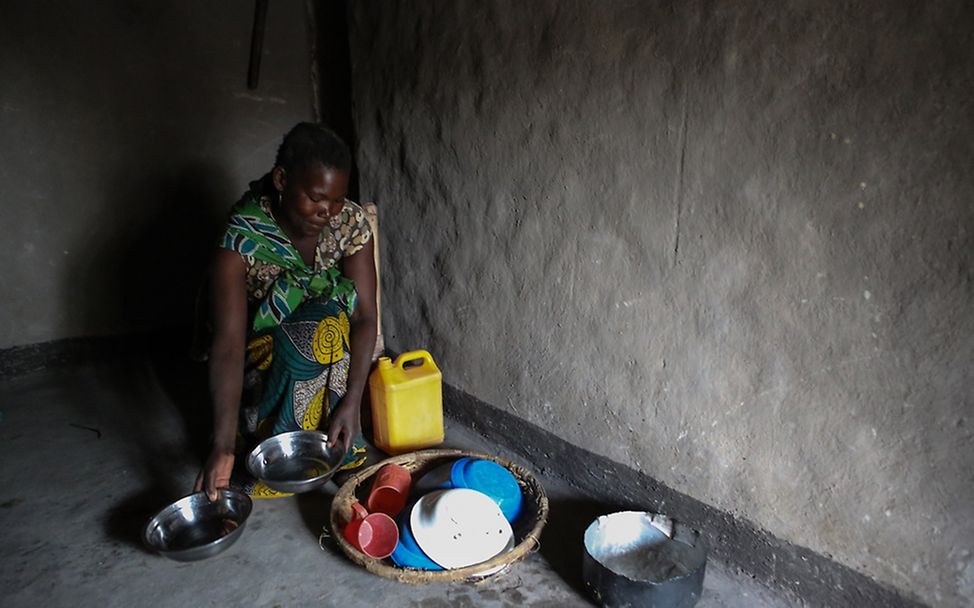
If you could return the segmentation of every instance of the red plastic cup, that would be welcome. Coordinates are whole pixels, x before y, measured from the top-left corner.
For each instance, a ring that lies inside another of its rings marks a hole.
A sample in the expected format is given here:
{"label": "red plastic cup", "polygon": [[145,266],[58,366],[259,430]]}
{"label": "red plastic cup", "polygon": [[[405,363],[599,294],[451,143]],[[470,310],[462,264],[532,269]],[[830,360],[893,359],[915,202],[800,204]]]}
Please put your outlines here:
{"label": "red plastic cup", "polygon": [[399,538],[399,530],[394,520],[389,516],[383,513],[370,513],[358,502],[352,504],[353,514],[352,520],[347,523],[344,529],[344,536],[354,547],[369,556],[378,559],[383,559],[390,556],[396,548]]}
{"label": "red plastic cup", "polygon": [[411,474],[404,466],[393,464],[387,464],[380,469],[377,474],[367,501],[368,510],[373,513],[383,513],[394,518],[403,509],[409,494],[411,483]]}

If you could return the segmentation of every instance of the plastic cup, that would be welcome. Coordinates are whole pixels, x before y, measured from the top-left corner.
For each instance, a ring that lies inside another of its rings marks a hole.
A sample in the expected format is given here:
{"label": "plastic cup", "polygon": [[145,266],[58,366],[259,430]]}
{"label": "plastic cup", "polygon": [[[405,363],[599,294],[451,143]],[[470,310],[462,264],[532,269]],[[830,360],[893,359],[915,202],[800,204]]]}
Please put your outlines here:
{"label": "plastic cup", "polygon": [[371,491],[366,502],[368,509],[371,513],[382,513],[394,517],[403,509],[409,494],[411,483],[411,474],[404,466],[393,464],[387,464],[378,471]]}
{"label": "plastic cup", "polygon": [[392,554],[398,544],[399,538],[399,530],[394,520],[385,513],[369,513],[360,503],[352,503],[353,519],[344,527],[344,537],[357,549],[368,556],[378,559],[384,559]]}

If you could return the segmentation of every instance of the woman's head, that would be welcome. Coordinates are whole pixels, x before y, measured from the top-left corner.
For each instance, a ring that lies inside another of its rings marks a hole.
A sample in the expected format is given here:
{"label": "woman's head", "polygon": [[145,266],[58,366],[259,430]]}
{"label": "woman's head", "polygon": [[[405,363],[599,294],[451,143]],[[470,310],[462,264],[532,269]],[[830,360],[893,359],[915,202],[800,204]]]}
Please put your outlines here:
{"label": "woman's head", "polygon": [[278,151],[274,169],[271,174],[274,187],[279,193],[278,221],[292,238],[315,236],[323,230],[329,219],[341,211],[347,191],[351,157],[348,147],[333,131],[315,123],[300,123],[286,135]]}
{"label": "woman's head", "polygon": [[341,171],[349,172],[351,168],[351,154],[349,148],[336,133],[320,124],[304,122],[298,124],[286,134],[277,152],[275,166],[283,168],[287,172],[310,168],[318,164]]}

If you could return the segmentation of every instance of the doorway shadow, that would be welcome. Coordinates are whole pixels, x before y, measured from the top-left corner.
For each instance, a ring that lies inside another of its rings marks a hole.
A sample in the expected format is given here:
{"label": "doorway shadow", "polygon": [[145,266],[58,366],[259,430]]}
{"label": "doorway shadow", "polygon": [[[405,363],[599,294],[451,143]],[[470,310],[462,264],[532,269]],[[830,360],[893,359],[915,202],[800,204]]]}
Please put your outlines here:
{"label": "doorway shadow", "polygon": [[162,506],[191,492],[194,479],[188,471],[204,460],[208,450],[211,419],[206,366],[190,359],[196,298],[205,275],[225,213],[232,203],[224,193],[228,179],[222,167],[211,163],[199,162],[149,172],[139,165],[120,171],[116,183],[106,189],[116,197],[104,207],[109,211],[94,224],[84,250],[77,253],[68,280],[71,313],[84,327],[102,328],[101,332],[128,336],[118,342],[119,352],[104,353],[111,364],[93,368],[91,377],[108,393],[96,412],[77,412],[82,417],[98,415],[107,431],[122,442],[119,456],[133,462],[135,492],[107,508],[103,518],[104,531],[110,538],[142,547],[140,526]]}

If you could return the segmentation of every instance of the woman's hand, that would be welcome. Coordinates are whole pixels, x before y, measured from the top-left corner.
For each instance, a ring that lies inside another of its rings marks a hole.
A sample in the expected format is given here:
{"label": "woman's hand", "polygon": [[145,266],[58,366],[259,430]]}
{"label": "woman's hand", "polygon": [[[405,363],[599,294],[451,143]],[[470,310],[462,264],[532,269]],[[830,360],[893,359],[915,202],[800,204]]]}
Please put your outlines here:
{"label": "woman's hand", "polygon": [[204,490],[211,501],[215,501],[218,496],[218,489],[229,487],[230,480],[235,458],[233,451],[221,450],[215,448],[211,453],[204,467],[198,475],[194,487],[194,492]]}
{"label": "woman's hand", "polygon": [[355,398],[346,394],[332,415],[327,433],[329,448],[339,443],[346,455],[350,449],[354,440],[361,432],[361,418],[360,414],[361,404],[361,397]]}

